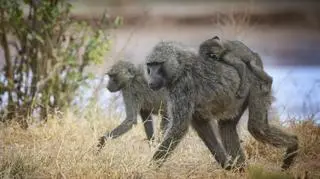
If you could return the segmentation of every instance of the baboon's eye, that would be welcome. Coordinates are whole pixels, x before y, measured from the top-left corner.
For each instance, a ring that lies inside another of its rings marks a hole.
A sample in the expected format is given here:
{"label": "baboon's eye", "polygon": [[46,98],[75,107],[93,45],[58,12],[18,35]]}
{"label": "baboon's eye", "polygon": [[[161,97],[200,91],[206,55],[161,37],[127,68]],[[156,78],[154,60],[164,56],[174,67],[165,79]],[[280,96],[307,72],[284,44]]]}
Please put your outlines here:
{"label": "baboon's eye", "polygon": [[212,58],[217,59],[219,57],[214,53],[209,53],[208,56]]}
{"label": "baboon's eye", "polygon": [[150,69],[148,67],[147,70],[148,76],[150,73]]}
{"label": "baboon's eye", "polygon": [[159,69],[158,73],[163,76],[165,75],[165,72],[162,66],[159,68]]}
{"label": "baboon's eye", "polygon": [[108,74],[109,78],[115,78],[116,76],[116,74]]}
{"label": "baboon's eye", "polygon": [[147,66],[158,66],[164,64],[164,62],[149,62],[148,61]]}

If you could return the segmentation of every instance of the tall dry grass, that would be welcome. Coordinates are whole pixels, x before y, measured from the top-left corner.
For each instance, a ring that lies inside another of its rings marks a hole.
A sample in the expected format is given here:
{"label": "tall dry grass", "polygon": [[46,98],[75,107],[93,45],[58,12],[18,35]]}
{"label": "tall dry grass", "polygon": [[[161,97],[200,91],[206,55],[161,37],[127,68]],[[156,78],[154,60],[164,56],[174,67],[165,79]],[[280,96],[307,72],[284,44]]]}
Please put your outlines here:
{"label": "tall dry grass", "polygon": [[299,135],[301,146],[299,156],[293,168],[286,172],[280,172],[281,159],[283,151],[257,142],[251,138],[245,138],[243,145],[247,154],[249,166],[246,172],[242,173],[227,172],[220,168],[204,145],[191,129],[188,134],[166,163],[158,170],[150,164],[150,160],[156,148],[157,143],[149,144],[144,134],[142,124],[138,124],[127,134],[115,140],[108,140],[105,147],[99,154],[96,150],[97,140],[106,130],[110,130],[119,123],[119,115],[95,109],[91,109],[83,115],[76,115],[72,112],[67,112],[59,117],[53,117],[44,124],[32,124],[28,130],[23,130],[16,124],[1,124],[0,129],[0,178],[116,178],[233,178],[292,178],[306,175],[310,178],[320,177],[320,128],[312,119],[304,122],[291,122],[289,129]]}

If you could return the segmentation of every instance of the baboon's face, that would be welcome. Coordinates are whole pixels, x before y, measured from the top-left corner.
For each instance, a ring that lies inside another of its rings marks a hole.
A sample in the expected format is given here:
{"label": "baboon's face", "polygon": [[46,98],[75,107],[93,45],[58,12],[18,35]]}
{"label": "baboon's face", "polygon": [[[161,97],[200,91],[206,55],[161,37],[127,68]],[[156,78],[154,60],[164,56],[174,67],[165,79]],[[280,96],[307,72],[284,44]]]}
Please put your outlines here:
{"label": "baboon's face", "polygon": [[168,81],[166,73],[164,67],[164,62],[149,62],[151,63],[147,63],[147,67],[148,81],[149,88],[156,91],[156,90],[160,90],[161,88],[166,86]]}
{"label": "baboon's face", "polygon": [[210,47],[209,50],[206,55],[207,55],[207,57],[217,60],[219,59],[223,51],[223,48],[221,46],[217,45],[214,45]]}
{"label": "baboon's face", "polygon": [[107,89],[111,92],[116,92],[120,90],[121,90],[121,86],[119,81],[118,74],[114,73],[110,73],[108,72],[107,74],[109,78],[108,84],[107,85]]}
{"label": "baboon's face", "polygon": [[119,91],[123,88],[129,83],[133,76],[131,74],[127,69],[115,69],[117,70],[111,69],[107,74],[109,78],[108,84],[107,85],[107,89],[111,92],[115,92]]}
{"label": "baboon's face", "polygon": [[219,40],[215,39],[209,39],[202,43],[199,48],[199,53],[202,57],[209,58],[214,60],[218,60],[220,58],[224,51],[224,48]]}

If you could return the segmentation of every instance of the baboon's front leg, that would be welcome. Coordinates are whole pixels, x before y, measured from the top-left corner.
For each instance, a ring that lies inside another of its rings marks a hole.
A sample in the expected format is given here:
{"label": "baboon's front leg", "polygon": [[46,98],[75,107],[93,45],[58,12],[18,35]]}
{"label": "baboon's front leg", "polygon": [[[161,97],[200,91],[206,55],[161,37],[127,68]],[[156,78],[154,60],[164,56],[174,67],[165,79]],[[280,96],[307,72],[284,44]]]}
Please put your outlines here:
{"label": "baboon's front leg", "polygon": [[[158,166],[161,167],[164,162],[165,162],[167,158],[177,146],[188,131],[188,127],[192,118],[192,113],[194,106],[193,102],[192,104],[186,97],[182,99],[180,99],[179,104],[172,104],[171,107],[172,107],[170,116],[171,124],[165,133],[164,139],[157,150],[153,156],[153,160],[155,160],[156,161]],[[172,100],[174,101],[178,101],[179,100]],[[185,105],[180,105],[183,104]]]}
{"label": "baboon's front leg", "polygon": [[195,130],[204,143],[208,148],[217,161],[223,168],[227,169],[231,169],[231,164],[227,153],[225,148],[223,144],[217,135],[220,131],[214,131],[214,122],[216,121],[210,121],[210,119],[205,119],[200,116],[202,115],[199,115],[195,114],[192,121],[192,126]]}
{"label": "baboon's front leg", "polygon": [[105,143],[106,138],[110,138],[114,139],[122,135],[127,132],[131,129],[133,125],[137,124],[137,117],[139,109],[136,107],[141,105],[133,103],[136,101],[134,98],[126,97],[124,103],[125,103],[126,119],[118,126],[110,132],[106,132],[103,136],[99,138],[99,143],[97,146],[99,149],[100,150],[104,147]]}
{"label": "baboon's front leg", "polygon": [[163,115],[160,122],[160,129],[161,133],[164,133],[167,129],[169,125],[169,121],[170,123],[168,116],[165,114],[163,114]]}
{"label": "baboon's front leg", "polygon": [[147,138],[149,141],[154,139],[153,121],[153,120],[151,111],[145,110],[140,110],[140,114],[142,119],[145,131]]}

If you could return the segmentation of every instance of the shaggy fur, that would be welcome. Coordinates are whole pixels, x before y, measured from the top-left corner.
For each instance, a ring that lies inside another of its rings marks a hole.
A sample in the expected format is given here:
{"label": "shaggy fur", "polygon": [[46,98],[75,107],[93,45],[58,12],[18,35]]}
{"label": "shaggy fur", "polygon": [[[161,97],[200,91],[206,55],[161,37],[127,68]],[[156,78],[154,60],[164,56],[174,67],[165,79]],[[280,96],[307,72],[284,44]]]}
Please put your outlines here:
{"label": "shaggy fur", "polygon": [[126,118],[120,125],[110,132],[106,132],[100,139],[99,147],[101,148],[104,144],[106,138],[116,138],[123,134],[127,132],[131,129],[133,125],[137,123],[137,116],[139,113],[143,121],[145,130],[148,140],[152,140],[154,134],[152,118],[151,114],[159,114],[159,110],[161,109],[160,113],[162,116],[162,120],[160,126],[161,130],[164,130],[167,123],[167,119],[165,110],[166,102],[164,93],[164,89],[157,92],[153,91],[149,88],[145,79],[142,66],[136,67],[132,63],[125,61],[119,61],[111,67],[107,74],[109,75],[109,81],[107,87],[109,91],[114,92],[121,91],[123,98],[125,106]]}
{"label": "shaggy fur", "polygon": [[[201,43],[199,47],[199,55],[206,60],[220,60],[223,62],[236,68],[240,76],[241,81],[246,77],[246,73],[247,65],[252,72],[259,78],[267,84],[262,85],[262,90],[267,93],[271,92],[271,87],[273,79],[264,71],[261,59],[259,55],[248,48],[246,45],[239,41],[233,40],[235,41],[225,40],[227,41],[222,41],[216,36]],[[244,97],[249,89],[249,86],[245,83],[241,82],[240,88],[237,92],[238,97]]]}
{"label": "shaggy fur", "polygon": [[[274,127],[270,127],[268,123],[267,114],[271,101],[271,92],[267,93],[262,92],[260,87],[261,82],[253,73],[248,73],[243,81],[240,80],[237,70],[230,66],[218,61],[206,61],[177,42],[165,41],[157,44],[148,56],[146,62],[148,74],[148,80],[149,86],[156,90],[163,87],[167,92],[168,112],[170,120],[170,124],[165,134],[164,140],[152,158],[161,165],[166,158],[170,155],[172,150],[176,147],[188,130],[190,123],[221,165],[227,169],[231,168],[230,167],[229,153],[233,158],[238,155],[233,152],[239,151],[240,159],[243,154],[241,150],[238,136],[235,131],[231,133],[231,138],[223,137],[222,138],[233,144],[229,145],[224,142],[224,147],[215,137],[215,132],[212,127],[211,119],[217,119],[219,124],[230,123],[229,126],[235,126],[248,104],[249,104],[249,118],[248,127],[250,132],[257,140],[271,144],[277,147],[287,147],[287,152],[283,167],[285,169],[289,167],[295,155],[290,155],[291,151],[296,151],[298,146],[296,137],[285,133]],[[249,86],[249,91],[245,94],[246,98],[237,98],[236,93],[242,82]],[[219,125],[220,133],[226,135],[226,131],[230,131],[231,127],[224,131]],[[227,148],[230,146],[236,149]],[[240,163],[245,161],[241,159]]]}

